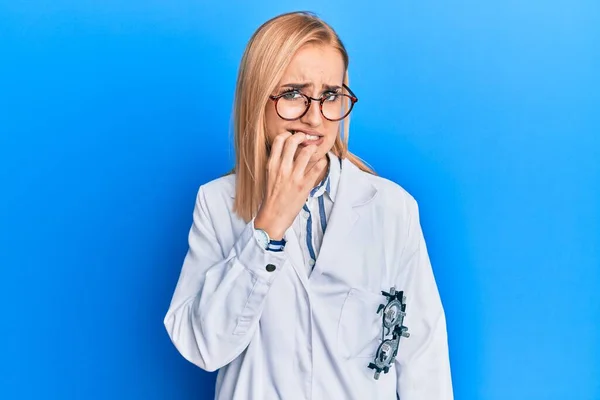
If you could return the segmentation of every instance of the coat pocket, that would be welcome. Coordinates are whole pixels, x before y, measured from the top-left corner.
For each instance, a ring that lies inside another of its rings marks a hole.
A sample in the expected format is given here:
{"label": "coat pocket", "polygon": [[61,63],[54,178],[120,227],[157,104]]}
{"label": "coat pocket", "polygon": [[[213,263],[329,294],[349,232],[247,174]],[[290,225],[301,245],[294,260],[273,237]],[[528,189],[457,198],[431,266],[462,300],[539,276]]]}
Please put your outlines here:
{"label": "coat pocket", "polygon": [[346,359],[357,358],[373,358],[381,341],[382,329],[382,315],[377,313],[379,305],[385,303],[385,297],[363,289],[351,288],[347,294],[342,307],[338,324],[337,333],[337,349],[340,355]]}

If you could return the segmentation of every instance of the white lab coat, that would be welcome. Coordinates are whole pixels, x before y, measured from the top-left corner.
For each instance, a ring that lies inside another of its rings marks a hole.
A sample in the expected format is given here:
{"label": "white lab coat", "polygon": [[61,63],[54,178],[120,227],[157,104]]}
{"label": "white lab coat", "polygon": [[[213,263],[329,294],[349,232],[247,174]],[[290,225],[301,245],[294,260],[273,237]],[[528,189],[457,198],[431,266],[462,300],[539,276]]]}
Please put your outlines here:
{"label": "white lab coat", "polygon": [[[343,162],[337,197],[314,269],[308,278],[298,242],[291,227],[286,232],[287,243],[284,252],[271,252],[261,249],[253,235],[253,220],[246,224],[232,212],[235,174],[222,177],[201,186],[197,196],[189,238],[189,247],[171,303],[164,320],[170,338],[182,356],[204,370],[218,372],[215,399],[220,400],[312,399],[317,400],[381,399],[420,400],[453,400],[445,318],[420,225],[417,203],[404,189],[389,180],[365,173],[345,158]],[[369,368],[381,339],[381,315],[377,313],[378,305],[387,302],[381,291],[388,291],[392,286],[405,292],[407,308],[404,323],[411,335],[401,339],[395,363],[386,375],[382,372],[378,380],[374,380],[374,370]],[[270,264],[276,267],[271,273],[265,267]]]}

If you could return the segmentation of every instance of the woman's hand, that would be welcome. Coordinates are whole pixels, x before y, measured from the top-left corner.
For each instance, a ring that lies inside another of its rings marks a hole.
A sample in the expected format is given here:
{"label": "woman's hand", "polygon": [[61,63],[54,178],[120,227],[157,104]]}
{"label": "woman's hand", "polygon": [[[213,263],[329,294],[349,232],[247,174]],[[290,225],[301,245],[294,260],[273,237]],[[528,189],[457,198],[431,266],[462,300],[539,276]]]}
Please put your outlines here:
{"label": "woman's hand", "polygon": [[276,136],[272,144],[266,172],[266,182],[267,186],[265,196],[254,222],[255,228],[262,229],[274,240],[282,240],[285,231],[289,228],[300,211],[316,181],[325,169],[327,165],[327,156],[310,166],[307,164],[317,149],[316,145],[308,145],[302,148],[294,159],[298,147],[306,138],[306,134],[299,132],[293,135],[287,131]]}

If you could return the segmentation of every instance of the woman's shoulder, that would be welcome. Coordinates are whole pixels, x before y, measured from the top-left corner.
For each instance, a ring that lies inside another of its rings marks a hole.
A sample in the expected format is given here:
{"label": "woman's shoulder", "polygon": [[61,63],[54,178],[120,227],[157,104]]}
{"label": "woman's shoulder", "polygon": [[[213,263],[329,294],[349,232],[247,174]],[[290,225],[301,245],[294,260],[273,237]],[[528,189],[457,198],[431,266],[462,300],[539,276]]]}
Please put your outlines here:
{"label": "woman's shoulder", "polygon": [[230,173],[211,180],[201,185],[200,189],[204,191],[205,194],[213,196],[228,196],[233,198],[235,193],[235,173]]}
{"label": "woman's shoulder", "polygon": [[399,183],[391,179],[378,175],[371,174],[367,172],[361,171],[360,172],[371,184],[377,191],[375,198],[388,210],[395,210],[402,213],[411,213],[417,211],[417,202],[414,196],[403,186]]}
{"label": "woman's shoulder", "polygon": [[235,174],[228,174],[215,178],[200,185],[197,192],[197,196],[200,201],[206,204],[209,209],[218,208],[220,209],[222,206],[231,207],[235,196]]}

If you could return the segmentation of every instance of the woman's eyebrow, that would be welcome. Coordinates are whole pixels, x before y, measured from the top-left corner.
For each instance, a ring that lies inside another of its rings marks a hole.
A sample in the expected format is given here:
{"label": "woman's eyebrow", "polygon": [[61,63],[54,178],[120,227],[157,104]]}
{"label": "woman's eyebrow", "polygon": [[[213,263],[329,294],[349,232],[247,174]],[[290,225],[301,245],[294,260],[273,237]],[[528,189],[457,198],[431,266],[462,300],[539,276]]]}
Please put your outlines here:
{"label": "woman's eyebrow", "polygon": [[291,87],[295,89],[303,89],[309,87],[313,86],[312,85],[311,83],[286,83],[288,84],[283,84],[279,86],[282,87]]}
{"label": "woman's eyebrow", "polygon": [[323,88],[331,91],[335,91],[341,89],[342,87],[338,85],[331,85],[323,84]]}
{"label": "woman's eyebrow", "polygon": [[[279,86],[281,87],[291,87],[295,89],[304,89],[308,87],[312,87],[314,85],[311,83],[289,83],[285,84]],[[333,85],[323,84],[322,86],[324,90],[336,91],[337,90],[341,89],[341,86],[337,85]]]}

